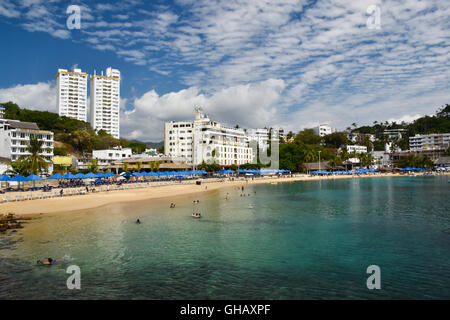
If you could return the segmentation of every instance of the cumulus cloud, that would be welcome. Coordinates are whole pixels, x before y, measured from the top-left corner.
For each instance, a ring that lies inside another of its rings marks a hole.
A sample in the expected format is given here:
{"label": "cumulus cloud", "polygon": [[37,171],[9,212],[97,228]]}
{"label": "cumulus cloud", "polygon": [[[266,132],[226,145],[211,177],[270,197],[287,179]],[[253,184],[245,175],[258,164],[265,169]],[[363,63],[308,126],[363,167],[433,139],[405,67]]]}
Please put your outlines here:
{"label": "cumulus cloud", "polygon": [[122,110],[121,119],[121,130],[129,139],[139,139],[143,141],[159,140],[163,139],[164,122],[171,121],[186,121],[194,119],[194,106],[201,106],[211,119],[234,125],[238,124],[243,127],[265,126],[277,124],[280,109],[279,102],[285,86],[284,81],[279,79],[270,79],[266,81],[249,85],[240,85],[220,90],[210,95],[203,94],[198,88],[194,87],[166,94],[160,96],[156,91],[152,90],[135,99],[131,110]]}
{"label": "cumulus cloud", "polygon": [[10,88],[0,89],[0,102],[7,102],[11,101],[18,104],[20,107],[25,108],[43,111],[57,112],[56,101],[56,91],[55,82],[42,82],[35,84],[21,84]]}

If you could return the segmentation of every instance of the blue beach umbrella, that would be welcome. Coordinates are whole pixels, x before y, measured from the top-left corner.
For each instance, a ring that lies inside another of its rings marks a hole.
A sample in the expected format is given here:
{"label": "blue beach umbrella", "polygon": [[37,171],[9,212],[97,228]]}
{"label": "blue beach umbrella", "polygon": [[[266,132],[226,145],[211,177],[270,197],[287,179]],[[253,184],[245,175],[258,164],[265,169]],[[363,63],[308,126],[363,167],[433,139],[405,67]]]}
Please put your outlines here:
{"label": "blue beach umbrella", "polygon": [[59,174],[55,174],[51,176],[46,179],[62,179],[63,176]]}
{"label": "blue beach umbrella", "polygon": [[96,175],[94,173],[90,172],[84,175],[84,179],[89,179],[96,178]]}
{"label": "blue beach umbrella", "polygon": [[31,174],[33,175],[30,175],[24,178],[27,179],[24,181],[35,181],[44,180],[44,179],[37,175]]}
{"label": "blue beach umbrella", "polygon": [[0,181],[10,181],[11,178],[9,176],[5,175],[1,175],[0,177]]}
{"label": "blue beach umbrella", "polygon": [[85,177],[86,176],[82,173],[79,173],[73,176],[75,177],[72,178],[77,179],[84,179]]}
{"label": "blue beach umbrella", "polygon": [[105,176],[105,174],[101,172],[98,173],[94,176],[97,178],[104,178]]}
{"label": "blue beach umbrella", "polygon": [[66,173],[66,174],[62,176],[62,179],[74,179],[74,175],[70,173]]}
{"label": "blue beach umbrella", "polygon": [[10,181],[20,182],[27,181],[25,177],[21,175],[17,175],[15,176],[10,178]]}
{"label": "blue beach umbrella", "polygon": [[108,173],[105,173],[104,177],[108,177],[106,178],[112,177],[116,177],[116,175],[115,174],[111,172],[106,172]]}

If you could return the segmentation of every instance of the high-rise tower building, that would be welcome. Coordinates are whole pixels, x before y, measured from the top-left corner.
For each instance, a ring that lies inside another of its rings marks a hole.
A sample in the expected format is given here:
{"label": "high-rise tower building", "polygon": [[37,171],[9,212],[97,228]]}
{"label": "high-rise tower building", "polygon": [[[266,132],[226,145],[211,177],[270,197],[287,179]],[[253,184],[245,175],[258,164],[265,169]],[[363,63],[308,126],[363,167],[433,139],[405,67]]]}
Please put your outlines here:
{"label": "high-rise tower building", "polygon": [[58,69],[57,78],[57,107],[59,115],[77,119],[83,121],[87,121],[87,79],[88,75],[77,68],[73,68],[71,72],[69,72],[65,69]]}
{"label": "high-rise tower building", "polygon": [[120,106],[120,71],[110,67],[106,69],[106,74],[96,75],[95,73],[90,79],[90,111],[91,125],[96,131],[103,130],[110,134],[116,138],[120,138],[120,124],[119,120]]}

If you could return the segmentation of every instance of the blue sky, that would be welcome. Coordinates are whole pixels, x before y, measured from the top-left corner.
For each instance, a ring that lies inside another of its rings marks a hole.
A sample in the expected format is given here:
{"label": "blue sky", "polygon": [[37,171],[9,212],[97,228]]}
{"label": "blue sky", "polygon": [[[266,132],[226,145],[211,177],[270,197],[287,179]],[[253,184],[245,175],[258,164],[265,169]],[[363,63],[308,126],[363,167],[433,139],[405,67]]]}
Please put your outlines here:
{"label": "blue sky", "polygon": [[[23,107],[41,110],[56,111],[55,75],[58,68],[70,69],[74,64],[91,74],[112,66],[122,72],[121,97],[121,133],[124,137],[149,141],[162,140],[164,121],[192,119],[194,105],[202,105],[209,115],[217,120],[246,127],[280,126],[293,131],[327,122],[341,130],[352,123],[369,124],[374,121],[411,120],[425,114],[433,114],[437,107],[450,102],[450,9],[445,1],[400,1],[258,0],[184,0],[162,1],[126,0],[119,1],[1,0],[0,5],[0,35],[2,42],[0,65],[3,75],[0,79],[0,101],[13,100]],[[66,25],[68,5],[78,5],[81,10],[81,30],[69,30]],[[380,8],[380,29],[369,29],[366,23],[370,16],[366,11],[371,4]]]}

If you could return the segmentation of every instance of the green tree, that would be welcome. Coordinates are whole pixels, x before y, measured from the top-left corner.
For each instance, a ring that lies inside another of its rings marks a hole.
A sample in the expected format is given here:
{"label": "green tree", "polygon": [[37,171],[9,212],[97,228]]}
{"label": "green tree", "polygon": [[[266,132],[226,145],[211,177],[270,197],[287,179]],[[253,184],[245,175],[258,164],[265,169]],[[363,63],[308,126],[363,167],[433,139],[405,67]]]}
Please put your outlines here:
{"label": "green tree", "polygon": [[98,173],[99,169],[98,160],[96,159],[91,159],[88,165],[88,168],[89,172]]}
{"label": "green tree", "polygon": [[301,131],[295,136],[294,141],[298,144],[307,144],[318,145],[321,141],[321,137],[315,133],[314,129],[305,129]]}
{"label": "green tree", "polygon": [[341,147],[350,143],[350,142],[344,133],[340,132],[335,132],[330,134],[323,137],[323,141],[326,147],[331,148],[335,148],[337,149]]}

